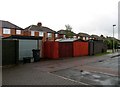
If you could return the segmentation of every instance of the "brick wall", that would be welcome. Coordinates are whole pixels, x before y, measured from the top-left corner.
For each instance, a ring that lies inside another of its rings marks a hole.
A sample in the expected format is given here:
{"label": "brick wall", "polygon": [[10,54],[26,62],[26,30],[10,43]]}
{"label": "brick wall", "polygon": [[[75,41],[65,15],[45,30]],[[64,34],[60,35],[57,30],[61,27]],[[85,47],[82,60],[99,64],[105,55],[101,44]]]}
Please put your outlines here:
{"label": "brick wall", "polygon": [[48,33],[46,32],[45,32],[42,40],[43,42],[48,41],[55,41],[55,35],[56,34],[52,33],[52,37],[48,37]]}
{"label": "brick wall", "polygon": [[35,31],[35,36],[39,36],[39,32]]}
{"label": "brick wall", "polygon": [[47,33],[45,32],[43,36],[42,42],[45,42],[47,37]]}
{"label": "brick wall", "polygon": [[16,35],[16,30],[15,29],[11,29],[11,35]]}
{"label": "brick wall", "polygon": [[11,34],[3,34],[3,29],[1,27],[0,31],[0,35],[4,37],[8,37],[12,35],[19,35],[23,36],[24,35],[24,31],[22,30],[21,29],[21,34],[16,34],[16,29],[9,29],[11,30],[10,33]]}
{"label": "brick wall", "polygon": [[24,32],[24,36],[31,36],[31,31],[25,31],[24,29],[23,34]]}
{"label": "brick wall", "polygon": [[[3,34],[3,31],[2,33],[3,38],[4,37],[8,37],[12,35],[15,35],[15,29],[9,29],[11,30],[10,33],[11,34]],[[2,28],[2,30],[3,30],[3,29]]]}
{"label": "brick wall", "polygon": [[59,39],[60,38],[63,38],[64,35],[62,34],[58,34]]}

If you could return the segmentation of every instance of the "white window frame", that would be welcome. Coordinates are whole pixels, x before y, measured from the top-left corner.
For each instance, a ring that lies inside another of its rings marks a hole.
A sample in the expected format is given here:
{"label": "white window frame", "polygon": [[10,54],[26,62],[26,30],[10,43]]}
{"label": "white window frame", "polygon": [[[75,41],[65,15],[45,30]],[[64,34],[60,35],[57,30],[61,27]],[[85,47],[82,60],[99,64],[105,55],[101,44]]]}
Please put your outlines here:
{"label": "white window frame", "polygon": [[78,39],[80,39],[80,36],[78,36]]}
{"label": "white window frame", "polygon": [[83,40],[85,40],[85,37],[83,37]]}
{"label": "white window frame", "polygon": [[47,33],[47,37],[50,38],[52,37],[52,33]]}
{"label": "white window frame", "polygon": [[31,36],[35,36],[35,31],[31,31]]}
{"label": "white window frame", "polygon": [[5,28],[3,28],[3,34],[11,34],[11,29]]}
{"label": "white window frame", "polygon": [[56,39],[58,36],[58,34],[55,34]]}
{"label": "white window frame", "polygon": [[39,32],[39,36],[43,36],[42,37],[44,36],[44,32]]}
{"label": "white window frame", "polygon": [[21,34],[21,30],[16,30],[16,34]]}
{"label": "white window frame", "polygon": [[86,40],[89,40],[88,36],[87,38],[86,36]]}
{"label": "white window frame", "polygon": [[77,38],[77,36],[73,36],[73,38]]}
{"label": "white window frame", "polygon": [[63,38],[66,38],[66,35],[63,35]]}

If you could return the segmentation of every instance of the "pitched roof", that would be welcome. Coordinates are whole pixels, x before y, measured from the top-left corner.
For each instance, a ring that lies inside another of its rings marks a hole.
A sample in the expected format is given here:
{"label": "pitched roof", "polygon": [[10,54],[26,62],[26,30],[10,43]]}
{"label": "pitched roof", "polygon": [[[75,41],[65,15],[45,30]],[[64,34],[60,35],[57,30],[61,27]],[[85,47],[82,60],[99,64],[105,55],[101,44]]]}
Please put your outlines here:
{"label": "pitched roof", "polygon": [[25,30],[40,31],[52,33],[55,33],[55,31],[47,27],[34,25],[31,25],[25,28]]}
{"label": "pitched roof", "polygon": [[103,40],[103,38],[98,36],[99,35],[91,35],[92,38],[96,38],[98,40]]}
{"label": "pitched roof", "polygon": [[38,31],[42,31],[41,27],[35,25],[31,25],[27,27],[26,26],[25,30],[29,30]]}
{"label": "pitched roof", "polygon": [[66,30],[60,29],[62,30],[56,31],[60,34],[66,34]]}
{"label": "pitched roof", "polygon": [[22,28],[8,21],[0,20],[0,27],[4,28],[17,29],[21,29],[22,31]]}
{"label": "pitched roof", "polygon": [[79,36],[88,37],[90,37],[90,35],[86,33],[80,33],[82,32],[78,33]]}
{"label": "pitched roof", "polygon": [[53,33],[57,32],[47,27],[42,26],[42,30],[48,32],[52,32],[50,33],[54,32]]}
{"label": "pitched roof", "polygon": [[[62,29],[56,32],[60,33],[58,34],[66,34],[67,32],[68,31]],[[72,31],[69,31],[69,33],[73,33],[71,34],[75,35],[77,34]]]}

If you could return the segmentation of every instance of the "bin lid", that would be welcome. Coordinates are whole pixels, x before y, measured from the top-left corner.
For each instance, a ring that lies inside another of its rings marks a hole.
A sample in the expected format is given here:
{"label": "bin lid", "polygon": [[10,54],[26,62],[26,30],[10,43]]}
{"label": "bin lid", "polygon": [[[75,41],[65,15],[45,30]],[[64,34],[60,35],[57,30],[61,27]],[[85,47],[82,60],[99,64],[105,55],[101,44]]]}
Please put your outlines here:
{"label": "bin lid", "polygon": [[31,51],[40,51],[40,49],[34,49]]}

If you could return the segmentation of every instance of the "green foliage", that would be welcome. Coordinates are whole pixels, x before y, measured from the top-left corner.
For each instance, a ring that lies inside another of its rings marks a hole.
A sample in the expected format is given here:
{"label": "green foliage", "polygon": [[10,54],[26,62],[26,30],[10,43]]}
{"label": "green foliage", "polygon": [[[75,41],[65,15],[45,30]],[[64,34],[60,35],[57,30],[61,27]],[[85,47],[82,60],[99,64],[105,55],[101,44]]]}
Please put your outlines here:
{"label": "green foliage", "polygon": [[72,30],[72,28],[68,23],[66,26],[65,24],[66,30],[66,36],[67,38],[71,38],[75,35],[74,34],[71,30]]}
{"label": "green foliage", "polygon": [[[108,38],[104,40],[104,43],[107,44],[108,48],[108,49],[112,49],[113,47],[113,39],[112,38]],[[117,49],[119,43],[117,39],[114,39],[114,48]]]}
{"label": "green foliage", "polygon": [[72,29],[72,27],[68,24],[64,26],[66,27],[66,31],[71,31]]}
{"label": "green foliage", "polygon": [[103,53],[95,54],[95,56],[100,56],[108,54],[111,54],[111,52],[105,52]]}

